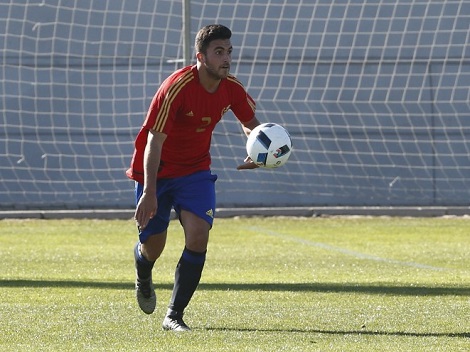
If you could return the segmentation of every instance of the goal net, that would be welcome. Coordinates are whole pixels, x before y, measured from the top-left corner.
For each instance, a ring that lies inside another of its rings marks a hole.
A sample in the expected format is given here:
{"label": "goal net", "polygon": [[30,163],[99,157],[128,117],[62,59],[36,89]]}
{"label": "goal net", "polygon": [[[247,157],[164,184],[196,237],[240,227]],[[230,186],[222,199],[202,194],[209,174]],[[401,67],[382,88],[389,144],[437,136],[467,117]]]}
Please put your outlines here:
{"label": "goal net", "polygon": [[[232,29],[234,50],[232,71],[244,84],[257,103],[257,116],[263,122],[276,122],[287,128],[292,135],[294,151],[287,165],[275,170],[235,171],[246,155],[244,136],[234,116],[229,112],[215,130],[212,150],[213,172],[218,174],[217,191],[219,207],[260,206],[469,205],[470,193],[470,34],[470,2],[463,0],[290,1],[284,0],[232,1],[192,0],[191,5],[191,36],[208,23],[223,23]],[[154,92],[166,76],[183,65],[182,1],[165,0],[103,1],[79,0],[0,0],[0,209],[75,208],[129,208],[133,206],[133,186],[124,173],[129,164],[135,138]]]}

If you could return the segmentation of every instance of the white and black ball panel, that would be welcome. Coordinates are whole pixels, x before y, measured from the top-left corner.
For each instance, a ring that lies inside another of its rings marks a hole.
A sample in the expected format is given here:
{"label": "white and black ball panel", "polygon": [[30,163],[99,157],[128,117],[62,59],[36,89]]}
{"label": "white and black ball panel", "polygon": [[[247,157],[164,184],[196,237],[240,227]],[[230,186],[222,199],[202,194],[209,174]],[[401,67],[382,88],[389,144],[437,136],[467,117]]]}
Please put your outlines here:
{"label": "white and black ball panel", "polygon": [[284,127],[274,123],[266,123],[258,126],[251,132],[246,145],[247,152],[251,159],[260,167],[275,168],[284,165],[287,161],[292,151],[292,141],[290,135]]}

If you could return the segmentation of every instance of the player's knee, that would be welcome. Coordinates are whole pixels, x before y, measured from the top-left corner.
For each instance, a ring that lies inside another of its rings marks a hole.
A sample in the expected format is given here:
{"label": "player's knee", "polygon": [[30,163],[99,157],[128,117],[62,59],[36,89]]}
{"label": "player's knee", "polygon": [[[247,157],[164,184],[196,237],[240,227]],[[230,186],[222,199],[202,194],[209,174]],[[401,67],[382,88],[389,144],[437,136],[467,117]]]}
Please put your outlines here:
{"label": "player's knee", "polygon": [[166,243],[166,233],[164,234],[160,234],[147,237],[149,238],[145,242],[141,244],[141,251],[143,255],[146,259],[150,261],[154,261],[158,259],[163,251]]}
{"label": "player's knee", "polygon": [[186,236],[186,248],[187,248],[191,251],[201,253],[205,252],[207,249],[207,245],[209,238],[209,236],[204,236],[200,235],[202,236]]}
{"label": "player's knee", "polygon": [[185,240],[185,244],[188,249],[192,251],[201,253],[206,251],[208,243],[209,235],[209,230],[207,229],[197,231],[194,229],[189,230],[191,231],[186,231]]}

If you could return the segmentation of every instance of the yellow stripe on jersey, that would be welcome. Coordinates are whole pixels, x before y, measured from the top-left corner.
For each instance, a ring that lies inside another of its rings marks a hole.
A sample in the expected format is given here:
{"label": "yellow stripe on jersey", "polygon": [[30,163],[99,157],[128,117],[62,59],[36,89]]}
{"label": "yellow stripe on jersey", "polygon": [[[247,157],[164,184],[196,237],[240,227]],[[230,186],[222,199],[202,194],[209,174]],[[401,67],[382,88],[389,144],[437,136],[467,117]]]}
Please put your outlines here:
{"label": "yellow stripe on jersey", "polygon": [[[243,84],[234,76],[229,74],[227,77],[227,80],[234,83],[238,84],[240,86],[245,90],[245,88]],[[247,101],[249,105],[253,111],[254,113],[256,110],[256,106],[254,102],[247,96]]]}
{"label": "yellow stripe on jersey", "polygon": [[247,101],[254,113],[256,110],[256,106],[254,102],[250,99],[247,96]]}
{"label": "yellow stripe on jersey", "polygon": [[170,108],[174,100],[183,87],[194,78],[191,69],[181,77],[176,83],[172,84],[167,93],[165,97],[162,105],[157,115],[155,123],[153,129],[158,132],[162,132],[169,115]]}
{"label": "yellow stripe on jersey", "polygon": [[244,85],[234,76],[230,74],[227,76],[227,80],[235,83],[239,85],[244,89],[245,89]]}

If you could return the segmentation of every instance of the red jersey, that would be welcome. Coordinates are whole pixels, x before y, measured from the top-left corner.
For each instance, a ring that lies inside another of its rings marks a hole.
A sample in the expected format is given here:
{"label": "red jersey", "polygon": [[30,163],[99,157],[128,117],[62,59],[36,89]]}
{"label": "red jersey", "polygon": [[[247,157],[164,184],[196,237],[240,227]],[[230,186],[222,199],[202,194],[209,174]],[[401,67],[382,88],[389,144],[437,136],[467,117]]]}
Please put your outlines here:
{"label": "red jersey", "polygon": [[222,79],[216,92],[210,93],[200,84],[197,66],[188,66],[175,72],[164,81],[153,98],[143,125],[135,141],[135,148],[130,167],[126,173],[128,177],[139,182],[144,183],[143,156],[149,130],[161,132],[167,135],[162,151],[160,166],[157,174],[158,178],[171,178],[187,175],[195,172],[209,169],[211,164],[210,153],[210,146],[213,129],[230,108],[240,122],[248,122],[254,117],[255,109],[255,103],[243,86],[234,76],[229,75],[226,79]]}

